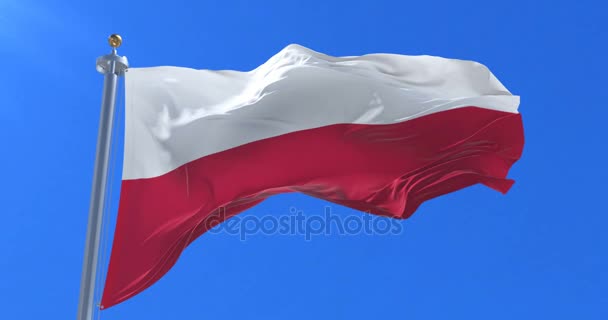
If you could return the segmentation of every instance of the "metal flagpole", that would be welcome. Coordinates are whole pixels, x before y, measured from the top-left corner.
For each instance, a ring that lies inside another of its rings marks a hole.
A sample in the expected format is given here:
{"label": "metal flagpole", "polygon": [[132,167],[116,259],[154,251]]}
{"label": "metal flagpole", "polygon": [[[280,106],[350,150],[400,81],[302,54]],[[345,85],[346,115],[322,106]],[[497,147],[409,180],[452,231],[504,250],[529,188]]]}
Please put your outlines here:
{"label": "metal flagpole", "polygon": [[92,320],[94,308],[94,294],[102,223],[110,149],[118,79],[128,69],[128,63],[126,57],[118,56],[116,50],[122,43],[122,39],[119,35],[113,34],[108,39],[109,43],[112,48],[112,53],[98,58],[96,64],[98,71],[104,75],[104,83],[99,126],[91,197],[81,281],[80,294],[77,320]]}

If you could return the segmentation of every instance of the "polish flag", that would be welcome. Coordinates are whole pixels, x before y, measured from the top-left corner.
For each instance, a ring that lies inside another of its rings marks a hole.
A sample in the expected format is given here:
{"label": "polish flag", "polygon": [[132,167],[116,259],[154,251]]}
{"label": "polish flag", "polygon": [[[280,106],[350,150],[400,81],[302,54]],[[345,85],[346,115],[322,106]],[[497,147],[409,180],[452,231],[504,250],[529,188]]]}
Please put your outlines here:
{"label": "polish flag", "polygon": [[506,179],[509,168],[521,157],[524,141],[522,120],[518,111],[519,97],[512,95],[486,67],[476,62],[428,56],[408,56],[391,54],[333,57],[296,45],[289,45],[265,63],[250,72],[198,70],[174,67],[130,68],[126,76],[125,149],[122,187],[116,229],[101,307],[107,308],[134,296],[160,279],[175,263],[183,250],[199,236],[222,221],[255,205],[272,195],[289,192],[298,192],[368,213],[402,219],[408,218],[425,201],[479,183],[503,193],[508,191],[514,181]]}

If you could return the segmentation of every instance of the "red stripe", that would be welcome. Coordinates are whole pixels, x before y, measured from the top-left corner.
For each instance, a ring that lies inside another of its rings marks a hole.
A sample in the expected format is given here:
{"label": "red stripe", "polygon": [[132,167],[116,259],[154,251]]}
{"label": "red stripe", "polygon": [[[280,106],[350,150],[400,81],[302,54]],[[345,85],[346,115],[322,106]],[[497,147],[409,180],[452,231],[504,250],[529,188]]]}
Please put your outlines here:
{"label": "red stripe", "polygon": [[397,124],[377,125],[341,124],[295,132],[251,143],[198,159],[164,175],[154,178],[123,181],[116,230],[102,303],[107,308],[130,298],[153,284],[171,268],[187,245],[219,222],[220,209],[225,210],[224,219],[235,215],[274,194],[288,192],[299,192],[370,213],[398,218],[407,218],[426,200],[478,183],[479,182],[505,194],[514,182],[505,178],[512,164],[520,158],[524,142],[521,115],[473,107],[468,107],[436,113]]}

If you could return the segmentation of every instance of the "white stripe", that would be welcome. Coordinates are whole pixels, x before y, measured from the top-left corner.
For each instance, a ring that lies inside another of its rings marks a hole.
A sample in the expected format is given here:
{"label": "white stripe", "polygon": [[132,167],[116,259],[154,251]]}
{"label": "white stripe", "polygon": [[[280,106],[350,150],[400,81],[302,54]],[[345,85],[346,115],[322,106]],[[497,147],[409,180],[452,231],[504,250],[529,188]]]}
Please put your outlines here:
{"label": "white stripe", "polygon": [[512,95],[485,66],[475,62],[428,56],[408,56],[388,54],[376,54],[354,57],[331,57],[297,45],[290,45],[259,67],[249,72],[198,70],[174,67],[131,68],[126,75],[126,119],[123,179],[149,178],[162,175],[196,159],[254,141],[301,130],[341,123],[386,124],[404,121],[432,113],[460,107],[473,106],[516,113],[520,97]]}

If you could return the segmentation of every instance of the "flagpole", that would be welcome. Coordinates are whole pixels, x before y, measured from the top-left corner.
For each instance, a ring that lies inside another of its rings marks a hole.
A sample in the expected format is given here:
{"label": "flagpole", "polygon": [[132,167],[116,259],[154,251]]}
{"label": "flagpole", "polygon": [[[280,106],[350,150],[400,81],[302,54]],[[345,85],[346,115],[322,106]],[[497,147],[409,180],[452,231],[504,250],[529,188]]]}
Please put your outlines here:
{"label": "flagpole", "polygon": [[83,264],[77,320],[92,320],[94,309],[94,295],[102,222],[106,192],[107,176],[111,142],[118,78],[123,75],[128,67],[127,57],[118,56],[116,50],[123,42],[119,35],[114,34],[109,37],[108,41],[112,49],[112,53],[98,58],[96,62],[97,70],[104,75],[104,82],[97,142],[91,197]]}

